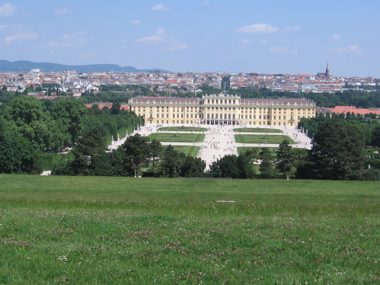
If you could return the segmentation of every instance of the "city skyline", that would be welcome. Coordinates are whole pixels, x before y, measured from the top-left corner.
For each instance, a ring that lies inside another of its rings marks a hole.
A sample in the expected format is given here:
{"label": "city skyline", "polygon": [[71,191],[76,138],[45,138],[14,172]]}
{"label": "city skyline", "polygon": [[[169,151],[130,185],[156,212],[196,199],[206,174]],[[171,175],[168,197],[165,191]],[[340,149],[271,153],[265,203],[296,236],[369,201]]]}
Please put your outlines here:
{"label": "city skyline", "polygon": [[77,65],[105,63],[132,66],[141,69],[163,69],[175,72],[223,72],[234,73],[245,72],[303,74],[314,74],[324,71],[327,61],[331,69],[331,75],[351,77],[355,76],[380,78],[379,61],[376,35],[379,29],[376,13],[380,5],[377,0],[349,1],[336,0],[332,3],[326,0],[310,3],[298,0],[290,1],[247,1],[208,0],[185,0],[180,2],[172,0],[152,1],[115,1],[111,3],[104,1],[93,2],[88,0],[59,2],[15,0],[16,1],[0,1],[0,51],[4,60],[14,61],[21,60]]}

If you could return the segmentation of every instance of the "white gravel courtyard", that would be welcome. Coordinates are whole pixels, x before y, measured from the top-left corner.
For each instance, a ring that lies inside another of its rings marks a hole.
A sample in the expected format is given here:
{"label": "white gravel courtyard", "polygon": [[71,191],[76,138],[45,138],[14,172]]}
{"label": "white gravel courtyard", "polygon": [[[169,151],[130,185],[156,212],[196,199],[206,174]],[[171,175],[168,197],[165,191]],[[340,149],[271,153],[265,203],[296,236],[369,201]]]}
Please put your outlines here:
{"label": "white gravel courtyard", "polygon": [[[149,124],[142,127],[137,131],[129,135],[132,135],[138,133],[143,136],[147,136],[152,133],[158,132],[157,129],[161,127],[178,127],[182,126],[189,127],[194,127],[207,128],[206,132],[199,132],[205,134],[205,138],[202,142],[192,143],[182,143],[163,142],[162,145],[178,145],[199,146],[200,150],[197,156],[206,162],[206,169],[216,160],[226,155],[231,154],[238,155],[237,147],[278,147],[278,144],[260,144],[236,143],[234,136],[240,133],[234,132],[233,129],[240,128],[244,128],[244,126],[220,125],[158,125]],[[283,131],[282,135],[286,135],[288,136],[296,142],[292,147],[311,149],[311,139],[295,127],[267,126],[245,126],[248,128],[257,128],[278,129]],[[127,138],[124,138],[112,143],[109,147],[110,150],[115,149],[122,145]],[[280,133],[266,133],[266,135],[281,135]],[[262,133],[249,133],[245,132],[239,134],[264,134]]]}

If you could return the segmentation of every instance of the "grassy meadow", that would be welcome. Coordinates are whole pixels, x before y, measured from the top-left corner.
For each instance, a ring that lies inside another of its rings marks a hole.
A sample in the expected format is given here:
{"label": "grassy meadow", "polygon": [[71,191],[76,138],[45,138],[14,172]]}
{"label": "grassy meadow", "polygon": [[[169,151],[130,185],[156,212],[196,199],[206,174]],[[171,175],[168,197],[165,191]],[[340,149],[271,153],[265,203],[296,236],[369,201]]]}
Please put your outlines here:
{"label": "grassy meadow", "polygon": [[154,139],[158,140],[160,142],[202,142],[204,139],[205,135],[200,133],[153,133],[148,136],[151,140]]}
{"label": "grassy meadow", "polygon": [[262,128],[251,128],[247,127],[249,128],[236,128],[232,130],[235,132],[244,132],[261,133],[283,133],[283,131],[278,129]]}
{"label": "grassy meadow", "polygon": [[178,127],[179,126],[174,126],[172,127],[164,127],[158,128],[158,131],[172,131],[187,132],[191,131],[192,132],[204,132],[208,130],[207,128],[195,127],[182,126]]}
{"label": "grassy meadow", "polygon": [[251,284],[379,284],[380,278],[379,232],[380,226],[380,188],[378,182],[285,180],[180,179],[103,177],[79,177],[0,175],[0,284]]}
{"label": "grassy meadow", "polygon": [[192,146],[178,145],[174,145],[173,148],[177,151],[181,152],[188,156],[197,157],[198,151],[199,153],[200,147],[198,146]]}
{"label": "grassy meadow", "polygon": [[280,144],[284,139],[288,140],[290,144],[295,144],[295,141],[293,140],[289,137],[285,135],[243,135],[239,134],[234,136],[237,143],[245,143],[266,144]]}

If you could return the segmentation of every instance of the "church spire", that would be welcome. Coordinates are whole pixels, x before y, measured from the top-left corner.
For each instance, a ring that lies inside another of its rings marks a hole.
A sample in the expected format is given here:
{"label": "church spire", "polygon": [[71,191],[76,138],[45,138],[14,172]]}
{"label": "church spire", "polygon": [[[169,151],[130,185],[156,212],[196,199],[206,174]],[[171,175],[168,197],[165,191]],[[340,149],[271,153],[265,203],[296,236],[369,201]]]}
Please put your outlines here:
{"label": "church spire", "polygon": [[327,61],[326,74],[325,72],[326,76],[326,77],[330,77],[330,71],[329,64]]}

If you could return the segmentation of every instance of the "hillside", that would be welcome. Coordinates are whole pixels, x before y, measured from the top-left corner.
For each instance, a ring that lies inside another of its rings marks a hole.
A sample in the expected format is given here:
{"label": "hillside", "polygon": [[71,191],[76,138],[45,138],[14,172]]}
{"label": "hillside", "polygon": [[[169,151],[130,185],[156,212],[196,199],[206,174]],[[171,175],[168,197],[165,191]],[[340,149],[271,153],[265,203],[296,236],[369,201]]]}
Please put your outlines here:
{"label": "hillside", "polygon": [[5,60],[0,60],[0,72],[16,72],[29,71],[32,69],[39,69],[43,72],[57,72],[67,70],[74,70],[78,72],[141,72],[150,72],[156,69],[138,69],[132,66],[122,66],[114,64],[102,64],[80,65],[67,65],[54,63],[44,62],[38,62],[24,61],[22,60],[13,62]]}

